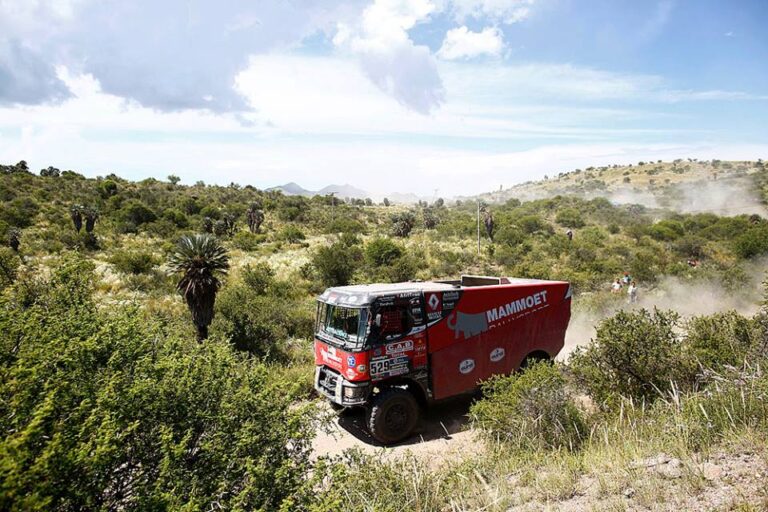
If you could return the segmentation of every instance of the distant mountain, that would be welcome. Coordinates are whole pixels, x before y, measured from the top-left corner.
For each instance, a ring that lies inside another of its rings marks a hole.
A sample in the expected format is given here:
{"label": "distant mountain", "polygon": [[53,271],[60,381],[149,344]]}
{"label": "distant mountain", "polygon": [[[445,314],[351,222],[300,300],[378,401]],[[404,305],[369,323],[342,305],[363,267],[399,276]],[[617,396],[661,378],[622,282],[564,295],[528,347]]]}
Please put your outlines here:
{"label": "distant mountain", "polygon": [[299,195],[309,197],[316,195],[324,195],[333,194],[337,197],[342,199],[346,198],[359,199],[371,198],[377,203],[382,201],[386,197],[391,203],[400,204],[414,204],[421,200],[432,201],[428,198],[420,197],[412,193],[406,193],[394,192],[387,194],[375,193],[371,193],[348,184],[340,185],[329,185],[317,191],[308,190],[293,182],[269,188],[267,191],[280,191],[286,195]]}
{"label": "distant mountain", "polygon": [[336,197],[343,198],[350,197],[348,198],[362,199],[372,197],[370,193],[366,191],[347,184],[343,185],[330,185],[323,188],[318,191],[317,194],[322,195],[335,194]]}
{"label": "distant mountain", "polygon": [[310,196],[314,195],[314,193],[302,187],[293,181],[289,183],[269,188],[267,191],[282,191],[286,195],[295,195]]}

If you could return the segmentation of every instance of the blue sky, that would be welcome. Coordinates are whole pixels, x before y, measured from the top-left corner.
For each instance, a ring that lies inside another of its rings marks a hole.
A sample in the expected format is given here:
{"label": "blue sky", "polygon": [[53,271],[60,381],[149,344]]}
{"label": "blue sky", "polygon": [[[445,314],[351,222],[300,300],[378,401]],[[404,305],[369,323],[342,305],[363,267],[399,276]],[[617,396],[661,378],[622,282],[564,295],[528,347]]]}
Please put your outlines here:
{"label": "blue sky", "polygon": [[293,180],[311,189],[331,183],[349,183],[379,194],[396,191],[449,196],[479,192],[578,167],[684,157],[735,159],[768,158],[768,30],[768,2],[555,0],[304,0],[265,2],[228,1],[6,0],[0,2],[0,163],[26,159],[34,169],[52,165],[94,176],[114,172],[133,179],[178,173],[184,182],[240,183],[265,187]]}

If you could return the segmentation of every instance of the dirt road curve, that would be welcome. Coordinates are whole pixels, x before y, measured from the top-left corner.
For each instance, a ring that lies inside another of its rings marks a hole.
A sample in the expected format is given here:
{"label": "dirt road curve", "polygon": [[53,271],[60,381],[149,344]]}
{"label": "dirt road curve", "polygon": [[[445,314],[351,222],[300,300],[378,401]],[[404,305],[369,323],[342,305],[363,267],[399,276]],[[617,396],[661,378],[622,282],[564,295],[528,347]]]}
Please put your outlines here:
{"label": "dirt road curve", "polygon": [[313,444],[315,456],[334,455],[341,455],[345,449],[356,447],[371,454],[383,450],[385,457],[396,457],[409,451],[415,454],[425,455],[437,465],[448,460],[457,459],[480,450],[481,444],[475,433],[469,426],[467,414],[472,398],[463,397],[432,407],[424,412],[413,436],[392,447],[384,447],[372,439],[365,428],[365,415],[363,409],[351,409],[343,411],[333,420],[328,431],[322,430],[318,432]]}

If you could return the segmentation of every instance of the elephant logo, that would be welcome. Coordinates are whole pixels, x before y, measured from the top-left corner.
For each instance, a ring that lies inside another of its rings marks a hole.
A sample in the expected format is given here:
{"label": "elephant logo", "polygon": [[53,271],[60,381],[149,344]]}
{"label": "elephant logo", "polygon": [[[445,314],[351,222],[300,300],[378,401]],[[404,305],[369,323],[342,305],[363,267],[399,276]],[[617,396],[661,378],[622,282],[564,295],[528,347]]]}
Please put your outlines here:
{"label": "elephant logo", "polygon": [[487,318],[485,313],[469,314],[458,311],[456,311],[448,317],[447,322],[448,327],[454,331],[456,340],[461,332],[465,340],[472,337],[480,334],[488,330],[488,325]]}

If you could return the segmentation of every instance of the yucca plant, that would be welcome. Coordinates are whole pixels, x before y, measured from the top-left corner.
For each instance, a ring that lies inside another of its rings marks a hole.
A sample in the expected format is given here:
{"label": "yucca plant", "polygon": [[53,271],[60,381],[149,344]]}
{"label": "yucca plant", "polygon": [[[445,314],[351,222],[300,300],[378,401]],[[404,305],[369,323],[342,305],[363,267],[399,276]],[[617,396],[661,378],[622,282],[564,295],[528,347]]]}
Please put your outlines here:
{"label": "yucca plant", "polygon": [[12,250],[18,252],[22,235],[20,230],[17,228],[11,228],[8,234],[8,243]]}
{"label": "yucca plant", "polygon": [[259,203],[253,203],[246,212],[247,216],[247,221],[249,228],[252,233],[259,233],[260,227],[264,220],[264,213],[261,211]]}
{"label": "yucca plant", "polygon": [[87,233],[92,233],[94,229],[96,223],[99,217],[99,213],[97,209],[93,207],[88,207],[83,210],[83,215],[85,219],[85,229]]}
{"label": "yucca plant", "polygon": [[70,216],[73,222],[73,224],[78,234],[82,228],[83,218],[83,206],[75,204],[70,207]]}
{"label": "yucca plant", "polygon": [[226,250],[215,237],[207,234],[200,234],[189,236],[185,236],[180,239],[174,252],[169,259],[169,265],[172,272],[181,276],[177,288],[185,300],[191,313],[193,322],[197,330],[198,341],[204,341],[208,336],[208,327],[214,318],[214,307],[216,296],[221,284],[219,277],[226,274],[229,267],[229,260]]}

